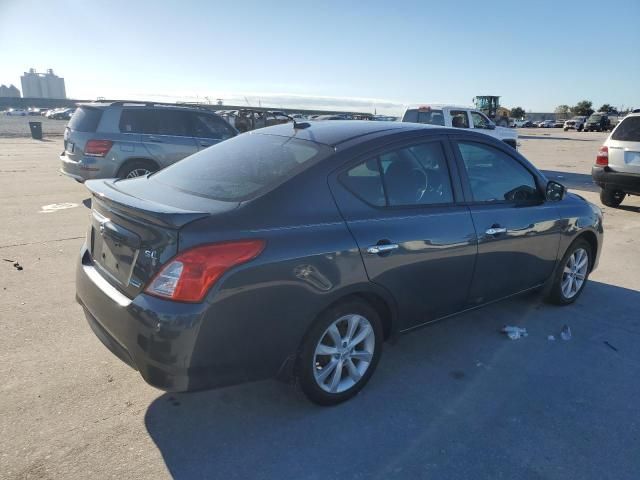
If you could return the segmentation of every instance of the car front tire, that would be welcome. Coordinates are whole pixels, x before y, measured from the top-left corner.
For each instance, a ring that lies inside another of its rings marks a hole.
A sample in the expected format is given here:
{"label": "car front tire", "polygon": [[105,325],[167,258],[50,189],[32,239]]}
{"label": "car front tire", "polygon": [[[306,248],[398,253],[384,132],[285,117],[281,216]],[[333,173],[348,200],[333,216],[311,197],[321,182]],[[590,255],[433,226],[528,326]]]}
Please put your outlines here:
{"label": "car front tire", "polygon": [[383,336],[382,322],[377,312],[366,302],[354,299],[339,304],[330,308],[321,314],[306,336],[299,355],[297,365],[297,376],[300,387],[309,400],[319,405],[326,406],[339,404],[353,397],[365,386],[374,372],[382,352]]}
{"label": "car front tire", "polygon": [[559,305],[567,305],[575,302],[582,292],[587,282],[593,263],[593,253],[590,245],[586,240],[579,238],[571,244],[565,253],[555,273],[554,280],[548,295],[548,300],[552,303]]}

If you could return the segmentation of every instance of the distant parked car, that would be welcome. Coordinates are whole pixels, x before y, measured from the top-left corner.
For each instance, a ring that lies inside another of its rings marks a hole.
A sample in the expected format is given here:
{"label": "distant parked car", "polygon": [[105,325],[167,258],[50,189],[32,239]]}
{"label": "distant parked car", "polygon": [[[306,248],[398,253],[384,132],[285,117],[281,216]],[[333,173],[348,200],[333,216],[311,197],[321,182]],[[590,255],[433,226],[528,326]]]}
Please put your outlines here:
{"label": "distant parked car", "polygon": [[564,121],[559,119],[558,119],[554,121],[553,126],[555,128],[563,128],[564,124]]}
{"label": "distant parked car", "polygon": [[16,109],[12,108],[5,112],[6,117],[7,116],[26,116],[28,115],[28,111],[23,109]]}
{"label": "distant parked car", "polygon": [[[602,249],[602,214],[599,208],[544,177],[529,161],[499,140],[470,130],[432,127],[405,122],[324,121],[296,128],[290,122],[235,137],[187,158],[152,176],[130,180],[95,180],[88,182],[92,207],[87,238],[77,258],[76,296],[94,333],[116,356],[137,370],[147,382],[162,390],[179,391],[218,387],[275,376],[296,377],[301,390],[314,402],[327,406],[349,400],[363,388],[374,373],[383,350],[383,342],[435,320],[539,288],[557,305],[570,305],[582,295]],[[557,314],[569,317],[581,315],[581,309]],[[519,304],[524,315],[532,308]]]}
{"label": "distant parked car", "polygon": [[584,131],[587,132],[593,131],[602,132],[612,130],[613,126],[611,121],[608,115],[604,113],[593,113],[586,121],[584,127]]}
{"label": "distant parked car", "polygon": [[528,128],[533,126],[533,124],[531,121],[527,120],[516,120],[513,125],[514,125],[515,128]]}
{"label": "distant parked car", "polygon": [[541,128],[553,128],[555,123],[555,121],[553,120],[545,120],[541,122],[540,121],[539,126]]}
{"label": "distant parked car", "polygon": [[81,103],[64,132],[64,151],[60,157],[62,173],[80,182],[97,178],[132,178],[149,174],[210,146],[237,135],[237,131],[225,121],[206,108],[139,102]]}
{"label": "distant parked car", "polygon": [[75,111],[75,109],[73,108],[65,108],[61,109],[58,109],[49,116],[47,117],[49,118],[57,120],[69,120]]}
{"label": "distant parked car", "polygon": [[586,116],[576,116],[571,119],[564,121],[564,131],[569,131],[567,130],[573,129],[579,132],[583,130],[586,120]]}
{"label": "distant parked car", "polygon": [[45,109],[37,108],[29,108],[28,111],[28,115],[31,116],[39,116],[43,113],[41,112]]}
{"label": "distant parked car", "polygon": [[596,158],[596,162],[592,169],[593,181],[601,187],[600,197],[603,204],[610,207],[618,207],[626,195],[640,195],[640,113],[628,114],[615,128],[601,147]]}

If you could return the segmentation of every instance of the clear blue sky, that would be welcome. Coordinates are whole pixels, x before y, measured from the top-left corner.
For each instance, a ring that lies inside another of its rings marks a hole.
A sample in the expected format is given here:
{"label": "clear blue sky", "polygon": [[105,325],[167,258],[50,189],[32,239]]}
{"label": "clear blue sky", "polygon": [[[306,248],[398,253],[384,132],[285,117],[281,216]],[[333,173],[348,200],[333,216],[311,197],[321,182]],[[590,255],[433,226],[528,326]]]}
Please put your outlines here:
{"label": "clear blue sky", "polygon": [[19,85],[21,73],[31,66],[41,71],[49,67],[65,78],[68,95],[75,98],[116,97],[208,97],[235,100],[248,96],[250,101],[274,104],[343,104],[368,109],[375,105],[379,112],[402,108],[401,104],[423,102],[470,104],[472,97],[479,94],[501,95],[504,106],[523,106],[526,110],[550,111],[559,104],[591,99],[596,107],[603,103],[640,107],[640,0],[614,1],[438,1],[273,1],[41,0],[0,0],[0,82]]}

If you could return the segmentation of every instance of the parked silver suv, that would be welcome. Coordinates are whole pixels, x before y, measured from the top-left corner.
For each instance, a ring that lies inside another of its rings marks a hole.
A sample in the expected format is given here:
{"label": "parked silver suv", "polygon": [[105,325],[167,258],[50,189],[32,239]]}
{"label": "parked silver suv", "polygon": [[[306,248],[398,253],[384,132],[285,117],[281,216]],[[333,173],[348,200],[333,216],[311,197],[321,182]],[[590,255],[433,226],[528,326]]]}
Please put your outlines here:
{"label": "parked silver suv", "polygon": [[64,150],[60,156],[62,173],[80,182],[97,178],[132,178],[154,172],[203,149],[237,135],[237,131],[224,120],[204,107],[138,102],[127,102],[117,101],[80,104],[69,122],[64,135]]}

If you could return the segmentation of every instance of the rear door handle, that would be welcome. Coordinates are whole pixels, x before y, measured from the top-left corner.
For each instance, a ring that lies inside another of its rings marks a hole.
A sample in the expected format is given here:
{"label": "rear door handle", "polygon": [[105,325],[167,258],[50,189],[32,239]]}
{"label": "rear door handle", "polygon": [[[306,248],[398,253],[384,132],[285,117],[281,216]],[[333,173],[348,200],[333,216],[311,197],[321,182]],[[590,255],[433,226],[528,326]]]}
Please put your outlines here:
{"label": "rear door handle", "polygon": [[148,139],[151,142],[159,143],[163,143],[163,142],[160,138],[153,136],[149,136]]}
{"label": "rear door handle", "polygon": [[502,227],[492,227],[488,229],[487,229],[485,233],[488,235],[494,235],[507,232],[507,229]]}
{"label": "rear door handle", "polygon": [[389,252],[399,248],[399,245],[395,244],[382,244],[378,245],[374,245],[367,248],[367,253],[372,254],[379,254]]}

